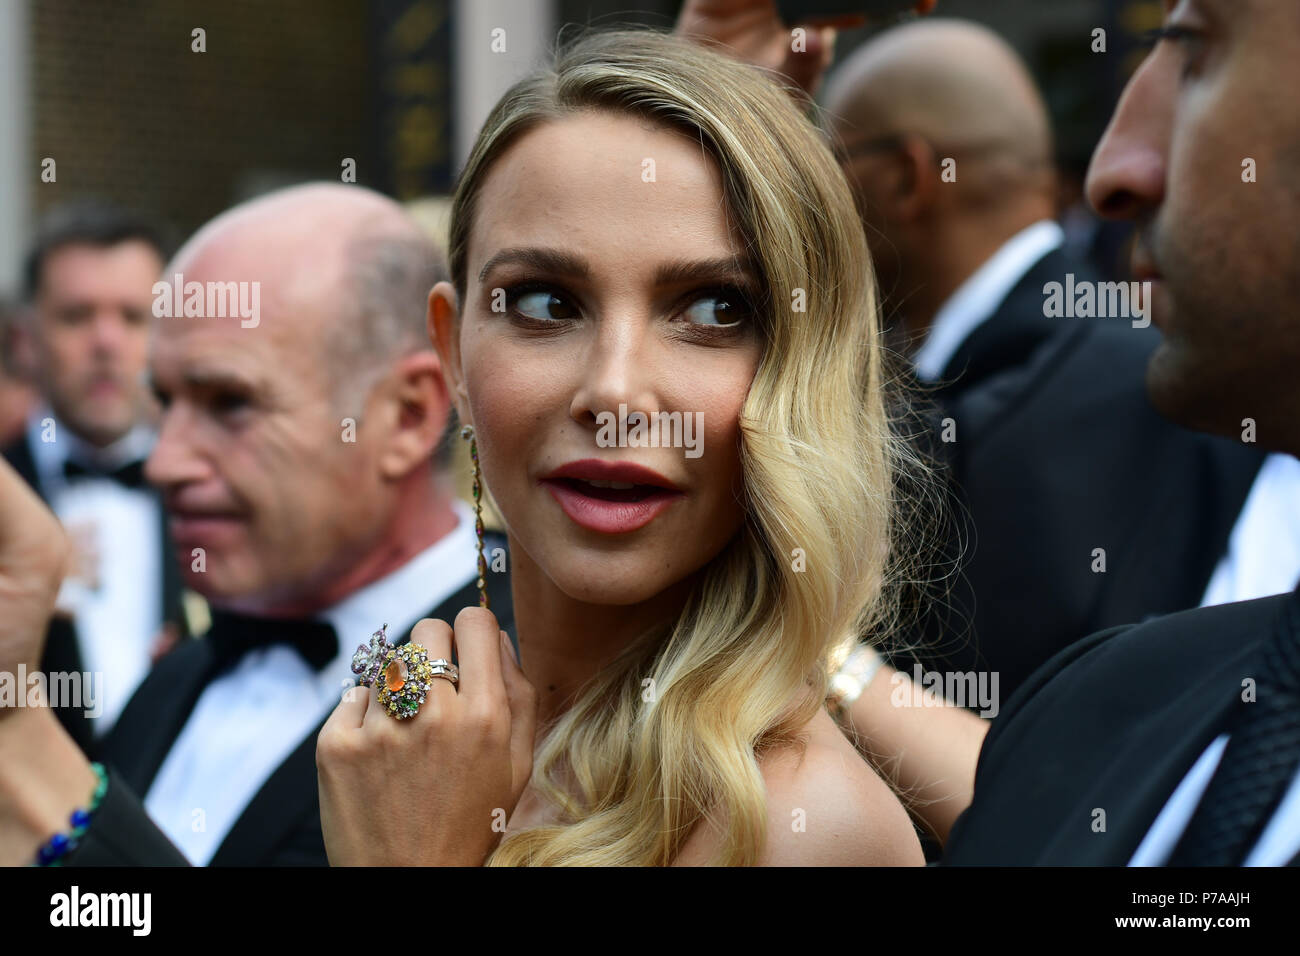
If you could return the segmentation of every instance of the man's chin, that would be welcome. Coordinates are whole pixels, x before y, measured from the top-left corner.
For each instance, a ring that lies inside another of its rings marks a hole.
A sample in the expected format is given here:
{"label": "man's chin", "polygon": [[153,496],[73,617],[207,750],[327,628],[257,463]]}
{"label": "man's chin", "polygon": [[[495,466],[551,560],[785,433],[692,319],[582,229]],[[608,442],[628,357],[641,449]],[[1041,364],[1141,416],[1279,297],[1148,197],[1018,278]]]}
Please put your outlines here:
{"label": "man's chin", "polygon": [[105,410],[99,409],[97,414],[62,416],[64,423],[85,440],[99,447],[110,445],[125,436],[137,424],[138,418],[128,410],[110,410],[105,415]]}
{"label": "man's chin", "polygon": [[257,590],[256,582],[229,575],[214,574],[206,572],[196,572],[187,567],[182,570],[182,578],[186,587],[196,592],[209,601],[225,603],[245,597]]}
{"label": "man's chin", "polygon": [[1151,404],[1160,415],[1172,423],[1194,431],[1239,439],[1242,431],[1241,415],[1235,414],[1235,406],[1225,401],[1225,397],[1240,391],[1240,384],[1225,379],[1213,362],[1196,362],[1188,351],[1166,337],[1151,356],[1146,371],[1146,387]]}

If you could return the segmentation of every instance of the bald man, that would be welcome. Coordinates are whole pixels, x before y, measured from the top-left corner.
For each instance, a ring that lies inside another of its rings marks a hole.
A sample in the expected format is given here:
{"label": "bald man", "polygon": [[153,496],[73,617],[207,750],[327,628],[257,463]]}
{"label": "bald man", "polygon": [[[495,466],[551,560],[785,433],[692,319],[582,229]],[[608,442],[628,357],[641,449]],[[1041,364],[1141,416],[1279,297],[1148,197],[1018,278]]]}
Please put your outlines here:
{"label": "bald man", "polygon": [[[1052,133],[1046,105],[1021,60],[1002,39],[980,25],[940,19],[890,29],[855,52],[829,80],[825,105],[830,131],[840,143],[844,168],[855,190],[897,343],[912,355],[920,379],[963,387],[1001,367],[1019,361],[1057,327],[1043,316],[1040,279],[1063,275],[1067,264],[1058,251],[1064,235],[1053,220],[1055,188]],[[1024,317],[997,311],[1004,299],[1020,285],[1033,289],[1037,300]]]}
{"label": "bald man", "polygon": [[[219,284],[244,306],[230,314],[162,318],[150,359],[152,386],[163,408],[160,435],[145,472],[161,490],[188,584],[206,596],[215,610],[212,629],[204,639],[188,641],[162,660],[132,698],[103,748],[93,754],[110,769],[110,786],[95,829],[67,859],[68,864],[325,865],[319,818],[314,742],[322,724],[352,682],[351,655],[382,624],[396,643],[423,617],[453,618],[462,607],[476,604],[477,548],[472,511],[454,497],[437,461],[451,408],[438,360],[425,339],[423,317],[429,288],[446,275],[441,257],[394,202],[359,187],[312,185],[279,192],[228,211],[199,231],[168,264],[165,285],[182,282],[184,295]],[[52,735],[43,759],[67,764],[64,773],[90,775],[37,709],[23,716],[36,723],[28,736]],[[494,611],[509,622],[509,590],[502,574],[490,575]],[[160,289],[157,310],[165,313],[169,287]]]}
{"label": "bald man", "polygon": [[[929,431],[937,455],[947,466],[957,504],[938,559],[941,571],[956,570],[905,642],[922,649],[895,662],[916,679],[938,672],[946,686],[981,687],[963,703],[991,718],[1024,680],[1057,650],[1094,631],[1201,604],[1274,593],[1271,580],[1261,577],[1243,594],[1209,587],[1263,456],[1248,444],[1187,432],[1162,420],[1145,397],[1145,365],[1160,338],[1134,300],[1106,315],[1101,307],[1123,303],[1061,249],[1063,234],[1054,219],[1053,137],[1045,104],[1023,62],[1003,40],[981,25],[955,20],[930,20],[888,29],[852,54],[827,83],[826,120],[858,199],[896,346],[907,354],[936,405]],[[1091,290],[1095,310],[1061,307],[1066,290]]]}

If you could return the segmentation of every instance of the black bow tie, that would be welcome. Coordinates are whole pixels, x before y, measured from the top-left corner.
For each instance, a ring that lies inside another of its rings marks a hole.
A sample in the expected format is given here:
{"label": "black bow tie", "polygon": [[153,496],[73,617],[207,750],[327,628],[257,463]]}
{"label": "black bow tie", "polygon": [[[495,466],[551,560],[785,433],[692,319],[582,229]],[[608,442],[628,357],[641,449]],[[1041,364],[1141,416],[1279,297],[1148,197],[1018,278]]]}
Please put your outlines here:
{"label": "black bow tie", "polygon": [[292,647],[318,672],[338,656],[338,640],[333,626],[324,621],[311,619],[278,619],[254,617],[226,611],[213,610],[211,628],[206,638],[214,649],[214,673],[235,665],[244,655],[253,650],[278,644],[285,644]]}
{"label": "black bow tie", "polygon": [[111,480],[129,489],[140,489],[148,486],[144,476],[144,461],[133,462],[116,469],[106,470],[89,467],[68,459],[64,464],[64,475],[69,482],[90,478],[103,478]]}

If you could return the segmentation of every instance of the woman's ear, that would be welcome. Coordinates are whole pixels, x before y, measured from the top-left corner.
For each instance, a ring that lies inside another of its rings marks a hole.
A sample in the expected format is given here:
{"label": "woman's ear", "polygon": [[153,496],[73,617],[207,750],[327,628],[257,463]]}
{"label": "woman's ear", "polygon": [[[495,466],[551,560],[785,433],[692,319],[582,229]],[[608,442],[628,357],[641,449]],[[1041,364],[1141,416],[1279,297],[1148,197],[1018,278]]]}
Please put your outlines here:
{"label": "woman's ear", "polygon": [[463,378],[460,349],[460,304],[454,287],[449,282],[443,281],[435,285],[428,296],[427,329],[429,337],[440,358],[446,386],[462,423],[472,423],[469,414],[468,397]]}

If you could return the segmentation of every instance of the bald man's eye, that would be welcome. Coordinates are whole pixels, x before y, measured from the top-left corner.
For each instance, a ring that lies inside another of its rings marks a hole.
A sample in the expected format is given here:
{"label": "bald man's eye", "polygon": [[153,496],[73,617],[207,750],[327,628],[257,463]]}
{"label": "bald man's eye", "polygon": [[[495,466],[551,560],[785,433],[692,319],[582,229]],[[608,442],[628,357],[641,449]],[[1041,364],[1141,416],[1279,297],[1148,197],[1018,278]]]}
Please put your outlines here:
{"label": "bald man's eye", "polygon": [[251,407],[251,399],[246,393],[223,390],[212,393],[209,405],[213,412],[224,415],[233,414]]}
{"label": "bald man's eye", "polygon": [[507,291],[507,302],[511,312],[527,322],[544,323],[570,321],[581,317],[580,311],[569,298],[557,290],[547,287],[523,287]]}

